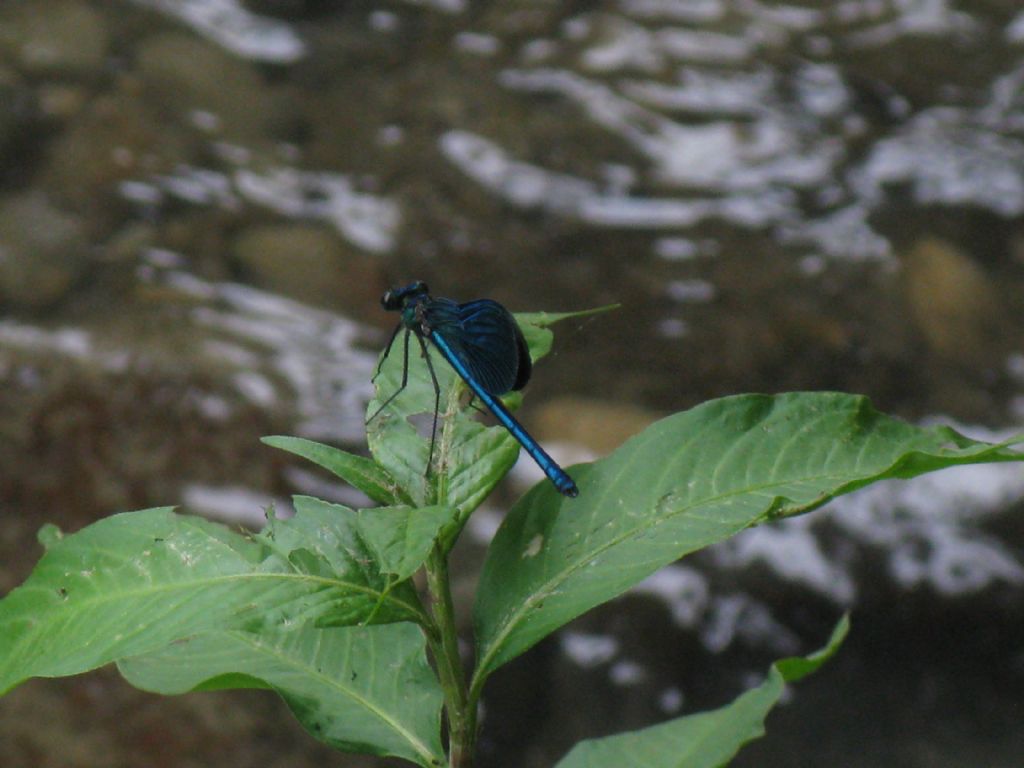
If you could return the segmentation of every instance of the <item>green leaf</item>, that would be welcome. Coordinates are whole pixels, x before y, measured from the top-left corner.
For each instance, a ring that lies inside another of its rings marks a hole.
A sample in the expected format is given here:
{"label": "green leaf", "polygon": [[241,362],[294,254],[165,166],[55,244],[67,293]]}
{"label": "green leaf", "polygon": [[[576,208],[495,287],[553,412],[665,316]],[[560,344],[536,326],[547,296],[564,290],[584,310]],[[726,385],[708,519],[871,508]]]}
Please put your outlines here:
{"label": "green leaf", "polygon": [[344,578],[353,591],[349,596],[318,607],[314,620],[318,626],[347,626],[369,622],[382,624],[397,621],[424,621],[422,611],[414,587],[409,584],[397,584],[382,569],[361,534],[359,521],[362,512],[311,497],[294,496],[296,516],[289,520],[271,520],[269,526],[257,537],[287,556],[288,561],[300,572],[329,579]]}
{"label": "green leaf", "polygon": [[268,436],[260,439],[264,444],[284,450],[312,461],[364,493],[373,500],[383,504],[403,504],[411,501],[386,470],[371,459],[353,454],[334,447],[301,438],[284,436]]}
{"label": "green leaf", "polygon": [[209,632],[197,635],[150,654],[119,661],[120,672],[136,687],[170,696],[190,691],[253,686],[272,688],[281,695],[305,728],[318,739],[340,750],[401,757],[424,766],[437,766],[445,763],[440,738],[441,689],[425,658],[423,634],[413,624],[404,623],[381,626],[316,629],[308,624],[291,631],[274,630],[255,633],[240,631]]}
{"label": "green leaf", "polygon": [[383,572],[393,575],[399,580],[405,580],[412,576],[426,560],[441,528],[455,516],[455,510],[446,506],[435,506],[416,509],[411,507],[383,507],[359,511],[356,525],[360,536]]}
{"label": "green leaf", "polygon": [[200,518],[177,515],[167,508],[113,515],[65,537],[49,536],[49,547],[26,582],[0,601],[0,694],[32,676],[59,676],[79,673],[125,657],[151,652],[181,638],[210,630],[243,629],[251,631],[310,622],[353,624],[373,617],[376,622],[426,620],[413,587],[403,584],[392,590],[353,530],[356,512],[335,505],[298,499],[296,518],[288,521],[272,520],[266,535],[247,537]]}
{"label": "green leaf", "polygon": [[515,317],[520,326],[531,352],[531,357],[535,361],[548,354],[552,346],[553,334],[547,328],[556,323],[569,319],[580,318],[608,312],[619,308],[620,304],[611,304],[600,307],[572,312],[552,313],[548,312],[516,313]]}
{"label": "green leaf", "polygon": [[1008,444],[991,444],[970,440],[946,427],[921,428],[876,412],[865,398],[836,393],[793,393],[774,396],[744,395],[715,400],[657,422],[603,460],[573,471],[581,492],[577,499],[567,501],[543,485],[533,489],[511,510],[492,543],[483,569],[474,612],[480,663],[472,686],[477,695],[487,675],[569,620],[619,594],[668,563],[768,519],[805,512],[843,494],[884,478],[905,478],[959,464],[1024,460],[1024,453],[1009,450]]}
{"label": "green leaf", "polygon": [[525,335],[529,327],[538,328],[546,328],[568,319],[582,318],[612,311],[620,308],[622,304],[615,303],[582,310],[563,312],[519,312],[514,315]]}
{"label": "green leaf", "polygon": [[516,461],[519,446],[503,427],[486,427],[474,418],[475,413],[462,402],[465,385],[436,349],[428,347],[441,391],[440,409],[431,476],[426,474],[435,401],[433,384],[415,338],[410,337],[409,374],[406,389],[383,410],[377,413],[382,403],[401,388],[403,361],[402,338],[396,341],[376,380],[376,397],[368,405],[368,444],[376,462],[392,477],[417,507],[443,502],[467,514],[480,503]]}
{"label": "green leaf", "polygon": [[780,698],[787,682],[794,682],[815,671],[835,653],[848,631],[848,620],[844,617],[837,625],[826,647],[809,656],[781,660],[771,666],[767,680],[758,687],[746,692],[729,705],[717,710],[683,717],[645,729],[604,738],[580,742],[557,764],[556,768],[716,768],[727,764],[745,743],[764,735],[764,719]]}

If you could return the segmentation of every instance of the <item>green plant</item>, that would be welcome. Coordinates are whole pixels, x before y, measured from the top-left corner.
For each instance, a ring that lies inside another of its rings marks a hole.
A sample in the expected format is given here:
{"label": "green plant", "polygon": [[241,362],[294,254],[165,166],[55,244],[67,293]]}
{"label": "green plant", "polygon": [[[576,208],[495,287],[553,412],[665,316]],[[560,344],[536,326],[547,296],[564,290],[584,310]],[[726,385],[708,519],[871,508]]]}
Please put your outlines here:
{"label": "green plant", "polygon": [[[461,383],[446,366],[437,366],[443,392],[443,419],[430,476],[423,474],[429,448],[410,420],[433,406],[433,391],[421,364],[415,361],[408,390],[369,426],[370,459],[298,438],[268,437],[266,443],[310,459],[366,493],[382,506],[358,511],[305,496],[295,498],[296,517],[282,521],[269,512],[265,531],[248,535],[165,508],[113,515],[66,537],[51,525],[39,533],[46,552],[26,583],[0,601],[0,692],[31,677],[71,675],[114,662],[128,682],[162,694],[239,687],[274,688],[312,735],[342,750],[397,756],[423,766],[471,766],[477,729],[476,713],[485,682],[493,672],[581,613],[620,594],[666,564],[754,525],[811,511],[835,497],[886,478],[904,478],[960,464],[1024,460],[1014,441],[992,444],[971,440],[944,426],[922,429],[879,413],[863,398],[834,392],[735,396],[709,402],[657,422],[603,460],[572,470],[582,492],[568,500],[543,481],[515,504],[492,542],[481,575],[474,609],[475,665],[467,672],[459,656],[448,574],[449,554],[466,521],[515,461],[519,447],[503,429],[481,425],[466,408]],[[775,663],[765,683],[720,710],[683,717],[643,730],[580,743],[558,766],[721,766],[756,735],[784,685],[816,669],[838,646],[848,627],[844,618],[821,653]],[[534,359],[547,353],[553,340],[547,326],[569,315],[518,315]],[[386,394],[398,386],[400,360],[384,365],[377,391]],[[416,589],[412,577],[420,569],[426,574],[426,595]]]}

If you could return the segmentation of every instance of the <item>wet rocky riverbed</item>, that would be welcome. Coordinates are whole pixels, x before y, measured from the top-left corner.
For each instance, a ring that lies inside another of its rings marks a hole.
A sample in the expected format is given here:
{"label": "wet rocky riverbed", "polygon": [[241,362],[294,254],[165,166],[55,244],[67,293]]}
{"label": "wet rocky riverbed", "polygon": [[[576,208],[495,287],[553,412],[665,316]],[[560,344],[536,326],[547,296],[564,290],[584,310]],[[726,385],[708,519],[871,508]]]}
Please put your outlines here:
{"label": "wet rocky riverbed", "polygon": [[[301,491],[359,505],[359,496],[258,443],[259,435],[290,432],[358,450],[373,366],[390,322],[376,303],[386,285],[422,277],[442,296],[490,296],[517,310],[564,310],[621,302],[619,311],[557,327],[555,353],[538,366],[523,412],[527,425],[570,462],[597,455],[659,415],[733,392],[831,388],[868,394],[881,408],[915,421],[940,419],[986,440],[1021,432],[1024,419],[1024,14],[1015,0],[847,0],[832,4],[713,0],[332,2],[325,0],[7,0],[0,15],[0,593],[21,583],[40,554],[34,532],[46,521],[73,530],[112,512],[168,503],[235,524],[259,525],[263,507]],[[485,708],[482,766],[550,766],[575,740],[724,704],[755,681],[773,658],[817,647],[840,612],[852,610],[853,632],[838,657],[769,720],[769,736],[740,755],[736,766],[1020,766],[1024,752],[1024,473],[1002,466],[954,472],[851,496],[829,511],[754,531],[666,570],[615,603],[591,613],[495,676]],[[0,700],[0,742],[6,766],[375,765],[317,747],[270,695],[243,692],[160,699],[131,690],[109,670],[66,681],[33,681]],[[501,513],[497,505],[475,519],[456,590],[467,606],[480,551]],[[522,466],[500,504],[536,479]]]}

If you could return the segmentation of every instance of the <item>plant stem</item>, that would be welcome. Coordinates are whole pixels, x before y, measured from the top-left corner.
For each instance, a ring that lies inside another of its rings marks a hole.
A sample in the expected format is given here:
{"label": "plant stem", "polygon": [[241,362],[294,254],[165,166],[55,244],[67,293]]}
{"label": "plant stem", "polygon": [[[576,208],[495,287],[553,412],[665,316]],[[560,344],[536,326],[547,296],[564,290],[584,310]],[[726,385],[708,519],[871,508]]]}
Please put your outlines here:
{"label": "plant stem", "polygon": [[445,697],[445,705],[449,735],[449,768],[471,768],[475,749],[476,729],[475,706],[472,711],[467,707],[468,697],[466,679],[459,652],[454,609],[450,588],[447,555],[438,543],[428,559],[426,570],[428,586],[433,601],[432,610],[439,637],[431,643],[439,678]]}

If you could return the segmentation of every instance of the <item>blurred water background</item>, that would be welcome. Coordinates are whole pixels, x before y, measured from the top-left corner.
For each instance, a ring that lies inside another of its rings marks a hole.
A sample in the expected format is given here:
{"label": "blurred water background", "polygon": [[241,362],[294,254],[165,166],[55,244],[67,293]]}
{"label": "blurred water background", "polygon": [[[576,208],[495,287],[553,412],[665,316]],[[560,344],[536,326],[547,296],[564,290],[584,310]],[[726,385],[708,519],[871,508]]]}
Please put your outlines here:
{"label": "blurred water background", "polygon": [[[256,441],[261,434],[292,433],[360,450],[370,374],[390,322],[376,302],[387,285],[424,278],[439,296],[496,298],[514,310],[572,310],[621,301],[619,312],[557,327],[555,353],[537,368],[522,417],[567,462],[600,455],[659,415],[734,392],[832,388],[868,394],[879,407],[917,422],[950,421],[975,438],[1019,433],[1024,416],[1024,14],[1018,0],[843,0],[828,3],[749,0],[2,0],[0,29],[0,593],[23,581],[41,551],[33,536],[46,520],[73,530],[114,511],[166,504],[234,523],[259,525],[263,506],[299,491],[359,505],[360,497]],[[988,466],[867,490],[808,517],[756,530],[657,574],[625,597],[584,617],[495,676],[486,701],[481,766],[550,766],[575,741],[723,704],[756,681],[773,658],[817,647],[840,612],[853,609],[853,634],[835,661],[798,689],[736,766],[1021,767],[1024,757],[1024,472]],[[0,701],[0,750],[4,766],[370,766],[384,762],[331,753],[311,742],[270,694],[203,694],[163,700],[131,690],[110,670],[69,680],[31,682]],[[503,509],[495,505],[475,517],[457,588],[467,617],[473,572]],[[537,477],[523,464],[501,505]]]}

